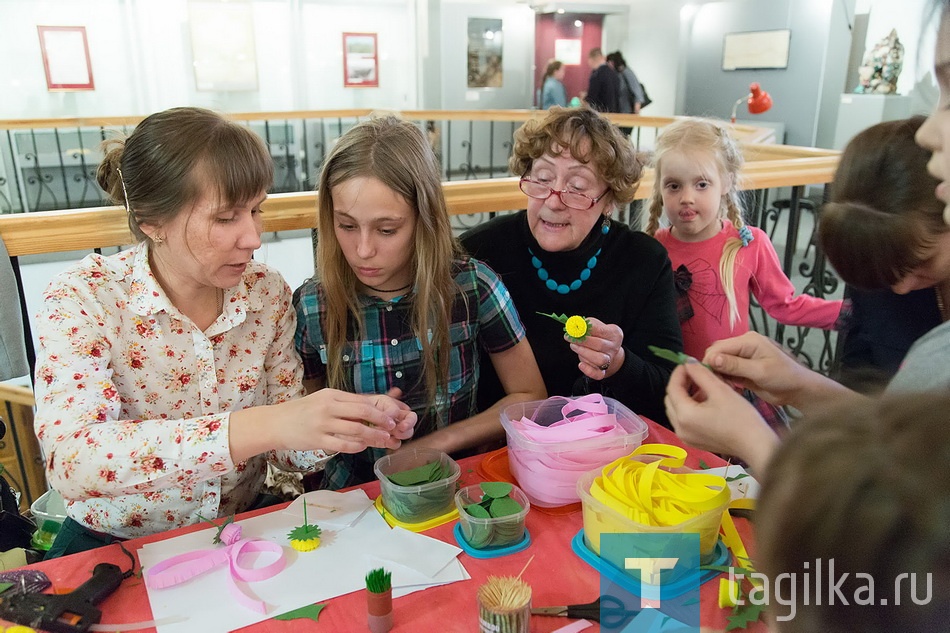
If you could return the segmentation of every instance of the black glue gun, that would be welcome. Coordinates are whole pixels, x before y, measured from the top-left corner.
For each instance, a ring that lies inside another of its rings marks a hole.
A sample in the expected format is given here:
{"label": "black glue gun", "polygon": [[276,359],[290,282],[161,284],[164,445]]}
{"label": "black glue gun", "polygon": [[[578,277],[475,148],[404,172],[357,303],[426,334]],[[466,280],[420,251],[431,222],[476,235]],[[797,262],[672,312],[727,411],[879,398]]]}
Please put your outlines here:
{"label": "black glue gun", "polygon": [[118,588],[123,579],[123,573],[118,566],[107,563],[100,563],[95,566],[92,577],[75,590],[67,594],[58,595],[37,593],[14,595],[6,598],[0,593],[0,617],[18,624],[44,630],[53,633],[79,633],[88,631],[92,625],[99,623],[102,612],[95,606]]}

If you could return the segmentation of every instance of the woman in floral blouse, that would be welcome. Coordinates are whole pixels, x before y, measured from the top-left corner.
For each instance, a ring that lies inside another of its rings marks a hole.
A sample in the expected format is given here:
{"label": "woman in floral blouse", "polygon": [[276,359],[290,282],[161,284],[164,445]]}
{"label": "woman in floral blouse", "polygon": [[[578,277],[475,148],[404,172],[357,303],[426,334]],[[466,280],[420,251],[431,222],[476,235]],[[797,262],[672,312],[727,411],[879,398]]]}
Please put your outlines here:
{"label": "woman in floral blouse", "polygon": [[52,556],[88,549],[116,538],[132,538],[246,510],[255,503],[269,461],[284,469],[311,470],[321,466],[331,452],[358,452],[369,446],[394,449],[411,435],[416,416],[405,405],[385,395],[364,396],[326,389],[304,397],[301,363],[294,350],[295,317],[289,287],[277,272],[251,258],[261,243],[261,205],[273,180],[272,161],[262,141],[249,130],[205,109],[176,108],[145,118],[126,141],[110,141],[98,175],[100,186],[125,207],[137,246],[109,257],[92,254],[52,280],[36,323],[40,344],[36,370],[36,432],[44,451],[49,482],[66,500],[69,517],[51,551]]}

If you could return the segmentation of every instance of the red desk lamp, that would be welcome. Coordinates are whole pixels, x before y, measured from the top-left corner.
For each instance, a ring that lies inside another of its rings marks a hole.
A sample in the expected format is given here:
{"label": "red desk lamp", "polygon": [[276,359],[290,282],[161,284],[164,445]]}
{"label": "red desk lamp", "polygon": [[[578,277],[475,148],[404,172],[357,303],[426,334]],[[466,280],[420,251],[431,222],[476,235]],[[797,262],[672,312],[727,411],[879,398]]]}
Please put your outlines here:
{"label": "red desk lamp", "polygon": [[747,101],[748,111],[752,114],[760,114],[768,110],[772,107],[772,97],[765,91],[761,87],[757,82],[753,82],[750,86],[750,93],[736,101],[732,109],[731,116],[731,123],[735,124],[738,106],[744,101]]}

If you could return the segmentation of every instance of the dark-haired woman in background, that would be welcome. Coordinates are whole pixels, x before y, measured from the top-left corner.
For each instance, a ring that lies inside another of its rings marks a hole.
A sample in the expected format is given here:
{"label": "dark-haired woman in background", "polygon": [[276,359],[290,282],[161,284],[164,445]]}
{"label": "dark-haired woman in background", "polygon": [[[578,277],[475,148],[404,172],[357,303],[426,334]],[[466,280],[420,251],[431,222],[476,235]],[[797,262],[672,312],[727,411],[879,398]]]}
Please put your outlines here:
{"label": "dark-haired woman in background", "polygon": [[[832,190],[832,201],[824,206],[819,229],[820,243],[841,276],[849,281],[847,292],[853,303],[852,324],[844,339],[836,380],[853,389],[867,393],[883,389],[897,370],[913,343],[950,316],[945,306],[950,305],[950,227],[943,220],[944,204],[934,196],[938,181],[925,170],[931,153],[916,144],[914,138],[926,118],[920,115],[906,120],[884,122],[866,129],[849,142],[837,170],[849,178],[836,178]],[[854,257],[854,253],[875,252],[874,258]]]}

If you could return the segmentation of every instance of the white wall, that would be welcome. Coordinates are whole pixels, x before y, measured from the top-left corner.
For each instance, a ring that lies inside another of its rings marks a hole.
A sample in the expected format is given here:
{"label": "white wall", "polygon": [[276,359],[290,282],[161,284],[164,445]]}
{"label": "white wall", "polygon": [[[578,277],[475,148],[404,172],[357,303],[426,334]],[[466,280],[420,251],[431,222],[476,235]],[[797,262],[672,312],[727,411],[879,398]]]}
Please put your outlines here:
{"label": "white wall", "polygon": [[[535,12],[525,4],[496,2],[461,2],[442,0],[440,56],[442,109],[513,109],[531,108],[533,103],[533,84]],[[467,88],[467,38],[469,18],[501,19],[503,34],[503,85],[499,88]]]}
{"label": "white wall", "polygon": [[[231,112],[351,108],[382,108],[411,109],[417,107],[415,0],[253,0],[258,89],[253,91],[197,91],[194,79],[187,0],[0,0],[0,95],[0,119],[144,114],[177,105],[198,105]],[[36,27],[40,25],[86,26],[96,90],[56,93],[47,91]],[[379,88],[343,88],[342,32],[378,32]]]}

